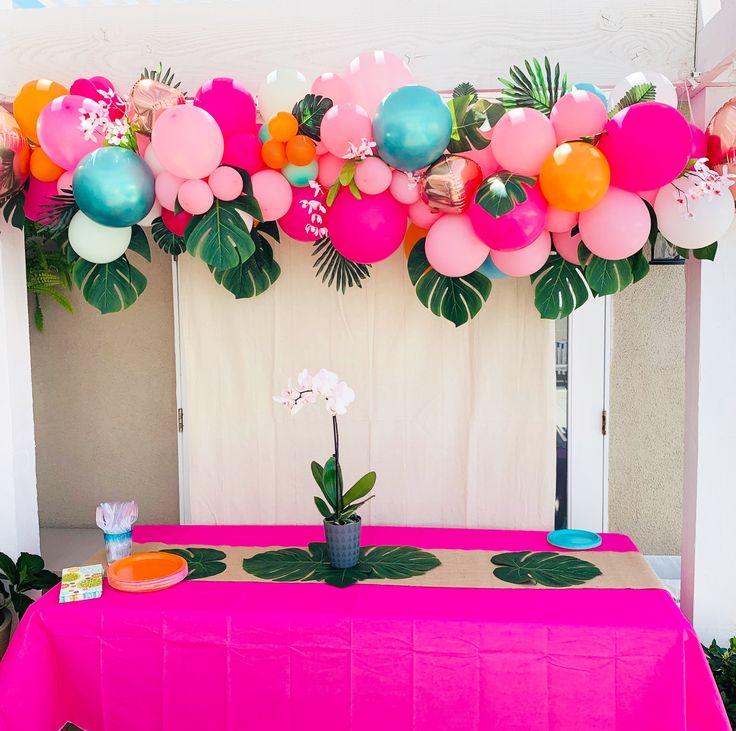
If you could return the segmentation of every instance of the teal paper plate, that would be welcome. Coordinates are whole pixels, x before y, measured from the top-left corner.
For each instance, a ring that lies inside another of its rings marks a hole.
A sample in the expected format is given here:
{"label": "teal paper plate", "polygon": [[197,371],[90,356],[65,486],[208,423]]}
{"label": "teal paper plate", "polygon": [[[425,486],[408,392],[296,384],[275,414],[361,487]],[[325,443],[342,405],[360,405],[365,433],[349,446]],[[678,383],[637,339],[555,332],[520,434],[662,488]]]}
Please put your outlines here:
{"label": "teal paper plate", "polygon": [[567,549],[578,550],[592,549],[601,545],[602,539],[600,535],[589,531],[569,529],[563,529],[550,532],[547,537],[548,542],[554,546]]}

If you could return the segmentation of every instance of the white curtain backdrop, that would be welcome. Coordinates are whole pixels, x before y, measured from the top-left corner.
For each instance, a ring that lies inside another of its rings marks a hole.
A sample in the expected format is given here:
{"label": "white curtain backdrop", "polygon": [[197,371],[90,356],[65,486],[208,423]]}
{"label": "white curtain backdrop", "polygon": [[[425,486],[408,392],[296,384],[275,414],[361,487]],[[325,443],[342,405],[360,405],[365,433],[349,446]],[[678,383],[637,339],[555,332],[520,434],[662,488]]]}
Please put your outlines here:
{"label": "white curtain backdrop", "polygon": [[341,460],[347,485],[371,468],[379,474],[374,498],[361,512],[365,521],[372,524],[547,529],[553,524],[555,480],[554,341],[553,324],[538,317],[528,279],[496,282],[488,302],[473,322],[459,328],[434,316],[419,303],[407,275],[403,251],[375,267],[364,287],[339,294],[315,279],[310,246],[286,240],[274,249],[283,273],[274,287],[254,300],[238,300],[214,282],[205,264],[186,255],[179,258],[181,333],[187,471],[193,523],[312,523],[319,520],[312,498],[316,490],[309,467],[312,458],[324,463],[332,449],[331,419],[321,404],[311,405],[294,417],[272,399],[301,368],[334,370],[354,388],[357,399],[340,421]]}

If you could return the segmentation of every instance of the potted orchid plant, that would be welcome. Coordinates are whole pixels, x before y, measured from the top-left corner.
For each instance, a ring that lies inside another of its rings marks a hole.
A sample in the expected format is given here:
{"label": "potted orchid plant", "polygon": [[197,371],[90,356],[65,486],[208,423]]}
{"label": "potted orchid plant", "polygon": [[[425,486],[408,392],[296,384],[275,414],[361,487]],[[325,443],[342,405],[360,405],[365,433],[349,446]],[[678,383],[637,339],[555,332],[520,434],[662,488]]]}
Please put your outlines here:
{"label": "potted orchid plant", "polygon": [[323,465],[315,461],[311,463],[312,474],[322,494],[314,497],[315,504],[323,518],[329,561],[334,568],[347,568],[357,565],[359,559],[361,518],[356,511],[374,496],[367,497],[375,485],[376,473],[371,471],[359,479],[349,490],[345,491],[340,461],[338,417],[346,414],[348,406],[355,400],[354,391],[333,372],[323,369],[312,375],[305,369],[298,374],[296,387],[290,382],[280,395],[273,397],[276,402],[285,405],[293,416],[306,405],[323,400],[327,411],[332,416],[334,452]]}

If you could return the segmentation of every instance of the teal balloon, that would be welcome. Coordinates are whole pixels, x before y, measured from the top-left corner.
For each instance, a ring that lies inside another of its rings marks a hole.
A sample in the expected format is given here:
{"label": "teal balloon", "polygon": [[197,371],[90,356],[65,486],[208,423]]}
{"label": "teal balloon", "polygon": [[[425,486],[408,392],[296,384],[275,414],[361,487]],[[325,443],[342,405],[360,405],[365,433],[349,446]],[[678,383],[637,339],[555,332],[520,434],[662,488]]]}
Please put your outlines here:
{"label": "teal balloon", "polygon": [[72,184],[74,197],[81,211],[99,225],[114,227],[125,227],[138,223],[147,215],[154,203],[154,175],[147,163],[139,155],[128,149],[110,146],[95,150],[83,157],[74,172]]}
{"label": "teal balloon", "polygon": [[268,130],[268,127],[266,123],[263,123],[260,128],[258,135],[259,140],[262,144],[271,139],[271,136]]}
{"label": "teal balloon", "polygon": [[608,109],[608,100],[606,96],[602,90],[594,84],[588,83],[578,83],[573,86],[573,89],[584,90],[588,91],[594,94],[600,98]]}
{"label": "teal balloon", "polygon": [[497,268],[493,262],[490,256],[488,256],[483,263],[477,270],[480,273],[484,275],[489,279],[494,280],[502,279],[507,276]]}
{"label": "teal balloon", "polygon": [[452,119],[449,109],[437,92],[423,86],[412,85],[402,87],[388,95],[378,107],[373,122],[373,131],[379,156],[391,166],[404,171],[414,171],[425,167],[436,161],[444,152],[450,140],[452,129]]}
{"label": "teal balloon", "polygon": [[281,169],[281,172],[291,185],[295,187],[308,187],[310,180],[316,180],[318,172],[318,162],[315,160],[305,166],[299,166],[289,163]]}

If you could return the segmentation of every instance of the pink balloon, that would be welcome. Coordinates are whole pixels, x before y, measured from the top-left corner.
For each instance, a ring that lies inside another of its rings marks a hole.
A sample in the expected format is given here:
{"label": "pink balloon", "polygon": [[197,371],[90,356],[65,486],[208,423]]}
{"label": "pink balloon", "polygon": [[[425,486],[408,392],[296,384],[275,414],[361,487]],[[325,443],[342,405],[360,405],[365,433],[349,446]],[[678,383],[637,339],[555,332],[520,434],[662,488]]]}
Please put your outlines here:
{"label": "pink balloon", "polygon": [[574,227],[578,220],[578,212],[565,211],[549,205],[547,211],[544,229],[553,233],[559,233],[568,231]]}
{"label": "pink balloon", "polygon": [[608,120],[608,116],[606,107],[602,100],[595,94],[589,91],[581,89],[574,89],[561,97],[551,110],[550,119],[554,128],[558,144],[568,141],[598,135],[604,128]]}
{"label": "pink balloon", "polygon": [[689,123],[675,108],[659,102],[644,102],[625,108],[609,121],[598,144],[598,148],[608,160],[611,174],[611,186],[629,191],[648,190],[661,187],[672,181],[683,171],[689,159],[692,146],[692,136]]}
{"label": "pink balloon", "polygon": [[356,169],[354,177],[355,182],[359,190],[364,193],[374,195],[381,193],[388,189],[392,181],[392,170],[384,161],[376,157],[368,157],[363,161],[358,163]]}
{"label": "pink balloon", "polygon": [[492,152],[499,165],[504,169],[520,175],[538,175],[544,161],[554,150],[557,145],[555,131],[549,119],[539,111],[526,107],[509,109],[494,126],[491,141]]}
{"label": "pink balloon", "polygon": [[290,184],[282,174],[275,170],[268,169],[257,172],[252,177],[253,194],[260,206],[264,221],[275,220],[280,218],[286,214],[292,202],[292,190]]}
{"label": "pink balloon", "polygon": [[409,206],[407,213],[410,220],[420,228],[429,229],[441,218],[443,214],[431,208],[422,200],[420,199]]}
{"label": "pink balloon", "polygon": [[82,120],[101,114],[102,109],[97,102],[77,95],[66,95],[52,100],[42,109],[37,122],[37,136],[39,144],[53,162],[66,170],[73,170],[84,156],[101,146],[103,138],[102,130],[95,131],[90,139],[85,139],[85,132],[81,126]]}
{"label": "pink balloon", "polygon": [[481,207],[474,199],[469,209],[469,214],[475,230],[478,235],[489,247],[498,251],[512,251],[526,246],[538,238],[545,225],[547,205],[536,185],[530,188],[524,184],[527,194],[527,201],[517,205],[509,212],[495,218]]}
{"label": "pink balloon", "polygon": [[214,198],[213,193],[208,184],[203,180],[197,180],[191,179],[183,182],[178,193],[178,200],[182,208],[193,215],[200,215],[208,211],[212,206],[214,202]]}
{"label": "pink balloon", "polygon": [[137,132],[135,134],[136,143],[138,147],[137,151],[140,156],[145,158],[145,154],[150,146],[150,136]]}
{"label": "pink balloon", "polygon": [[358,147],[363,139],[372,140],[372,128],[371,119],[362,107],[351,103],[345,103],[331,107],[323,118],[320,130],[321,139],[328,151],[340,159],[350,151],[350,143]]}
{"label": "pink balloon", "polygon": [[57,181],[43,182],[30,175],[28,188],[25,193],[24,208],[25,216],[32,221],[39,221],[48,216],[48,210],[45,206],[53,204],[52,196],[57,195]]}
{"label": "pink balloon", "polygon": [[315,198],[313,190],[306,188],[292,188],[292,203],[285,215],[279,218],[278,223],[282,230],[293,239],[303,242],[313,242],[326,235],[326,218],[327,210],[325,206],[325,193],[319,193]]}
{"label": "pink balloon", "polygon": [[571,230],[564,232],[555,232],[552,237],[553,244],[555,249],[560,256],[567,261],[576,265],[580,265],[578,253],[578,248],[581,241],[581,237],[579,232],[573,236]]}
{"label": "pink balloon", "polygon": [[642,199],[646,201],[653,206],[658,193],[659,193],[659,189],[653,189],[655,190],[643,191],[638,191],[637,193]]}
{"label": "pink balloon", "polygon": [[164,224],[171,232],[178,236],[183,236],[187,225],[192,218],[192,214],[182,210],[180,213],[175,215],[173,211],[162,207],[161,217]]}
{"label": "pink balloon", "polygon": [[543,230],[537,238],[528,245],[520,249],[499,251],[491,249],[491,259],[495,266],[502,272],[509,276],[518,277],[528,276],[539,270],[546,263],[551,251],[551,238],[549,232]]}
{"label": "pink balloon", "polygon": [[692,139],[692,143],[690,155],[690,159],[699,159],[707,156],[707,148],[705,132],[695,125],[690,123],[690,128]]}
{"label": "pink balloon", "polygon": [[166,108],[158,118],[152,132],[151,143],[159,162],[171,173],[184,179],[199,179],[207,177],[221,163],[224,150],[224,140],[223,135],[214,118],[205,110],[189,104],[184,104]]}
{"label": "pink balloon", "polygon": [[431,227],[426,237],[425,252],[430,265],[439,273],[451,277],[460,277],[471,273],[480,267],[488,255],[488,247],[477,237],[467,214],[445,215]]}
{"label": "pink balloon", "polygon": [[579,219],[579,227],[582,240],[592,253],[605,259],[616,260],[627,258],[641,249],[647,241],[651,226],[650,216],[643,200],[634,193],[611,186],[601,201],[594,207],[581,213]]}
{"label": "pink balloon", "polygon": [[165,170],[157,176],[155,180],[155,191],[156,197],[163,208],[173,210],[175,209],[175,203],[180,188],[184,180]]}
{"label": "pink balloon", "polygon": [[324,186],[330,188],[337,180],[340,172],[346,161],[329,153],[318,158],[318,174],[317,178],[319,183]]}
{"label": "pink balloon", "polygon": [[222,161],[222,165],[230,165],[244,169],[251,175],[265,168],[265,164],[262,159],[261,154],[261,149],[262,145],[255,133],[238,133],[233,135],[226,137],[224,143],[224,151]]}
{"label": "pink balloon", "polygon": [[155,176],[160,175],[165,169],[158,159],[152,146],[149,144],[146,148],[143,154],[144,159],[152,171]]}
{"label": "pink balloon", "polygon": [[329,209],[327,218],[329,233],[333,244],[342,255],[356,263],[371,264],[387,258],[401,246],[406,230],[406,213],[404,207],[399,203],[386,191],[378,195],[363,195],[360,201],[347,189],[343,188],[338,194],[333,204]]}
{"label": "pink balloon", "polygon": [[72,189],[73,171],[64,171],[61,175],[57,181],[57,193],[61,194],[63,192]]}
{"label": "pink balloon", "polygon": [[[491,144],[481,150],[472,149],[468,151],[459,154],[464,157],[474,160],[480,166],[483,177],[486,178],[498,171],[500,167],[493,153]],[[485,137],[490,140],[492,137],[493,130],[480,132]]]}
{"label": "pink balloon", "polygon": [[224,136],[245,132],[254,132],[256,125],[256,109],[254,99],[245,86],[231,78],[225,77],[218,77],[208,81],[199,88],[194,97],[194,105],[207,111],[216,121]]}
{"label": "pink balloon", "polygon": [[390,187],[390,191],[393,197],[398,201],[406,205],[411,205],[417,202],[420,197],[420,188],[417,182],[412,180],[404,171],[394,170],[392,176]]}
{"label": "pink balloon", "polygon": [[214,196],[220,200],[225,201],[235,200],[243,191],[243,180],[240,174],[233,167],[222,166],[216,169],[209,177],[207,182]]}
{"label": "pink balloon", "polygon": [[311,87],[311,93],[331,99],[334,105],[340,104],[352,101],[352,97],[350,87],[343,77],[338,74],[328,72],[322,74],[315,79]]}
{"label": "pink balloon", "polygon": [[344,75],[351,92],[352,100],[364,108],[371,119],[380,103],[386,95],[402,86],[411,85],[416,83],[414,76],[406,63],[396,55],[385,51],[373,51],[363,53],[351,61]]}

